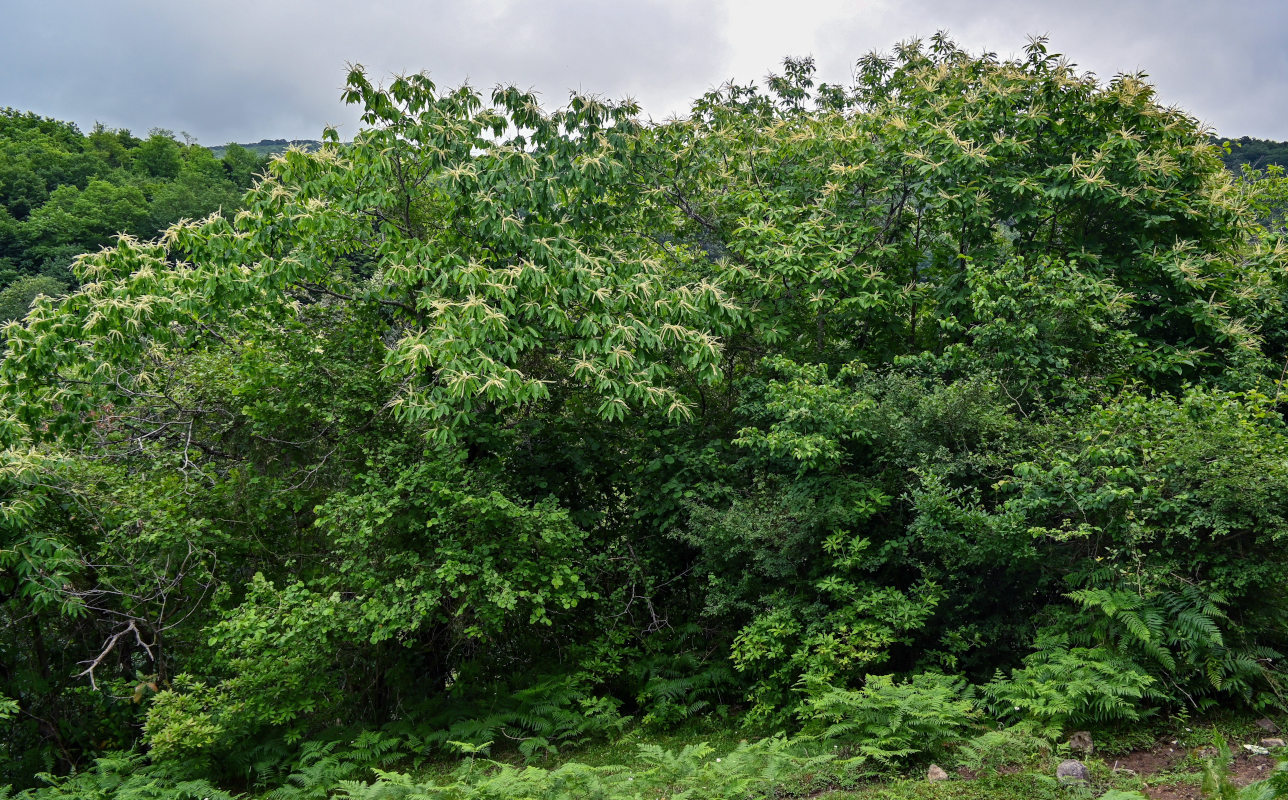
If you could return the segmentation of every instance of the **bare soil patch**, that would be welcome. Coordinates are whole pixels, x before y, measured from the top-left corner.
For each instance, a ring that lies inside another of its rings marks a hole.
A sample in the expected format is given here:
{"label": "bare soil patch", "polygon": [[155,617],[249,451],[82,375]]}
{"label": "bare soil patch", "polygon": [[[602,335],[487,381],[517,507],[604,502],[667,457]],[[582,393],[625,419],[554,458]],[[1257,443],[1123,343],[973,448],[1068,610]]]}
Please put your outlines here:
{"label": "bare soil patch", "polygon": [[[1155,783],[1150,778],[1177,775],[1177,769],[1192,751],[1166,743],[1160,743],[1149,749],[1135,751],[1106,760],[1112,768],[1130,770],[1143,779],[1145,784],[1144,793],[1152,800],[1203,800],[1197,783]],[[1274,770],[1275,759],[1268,755],[1256,755],[1242,749],[1241,744],[1235,743],[1232,747],[1231,779],[1237,786],[1244,786],[1265,778]],[[1184,772],[1199,774],[1203,770],[1197,764]],[[1209,755],[1206,748],[1197,752],[1199,762]]]}

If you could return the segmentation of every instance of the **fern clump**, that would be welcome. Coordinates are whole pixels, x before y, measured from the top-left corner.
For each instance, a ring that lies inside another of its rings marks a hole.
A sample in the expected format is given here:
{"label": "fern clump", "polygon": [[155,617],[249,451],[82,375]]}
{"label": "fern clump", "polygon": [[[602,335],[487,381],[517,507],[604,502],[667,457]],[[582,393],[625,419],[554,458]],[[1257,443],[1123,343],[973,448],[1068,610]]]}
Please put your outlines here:
{"label": "fern clump", "polygon": [[825,741],[842,745],[863,763],[870,762],[883,769],[903,764],[916,757],[938,757],[950,746],[964,739],[980,717],[971,689],[962,678],[924,672],[901,684],[888,675],[870,675],[858,691],[823,685],[810,689],[802,713],[806,721],[805,730]]}
{"label": "fern clump", "polygon": [[551,770],[530,766],[523,768],[492,762],[466,761],[449,780],[438,782],[421,781],[406,773],[377,770],[374,781],[342,781],[335,796],[344,800],[489,800],[505,798],[525,798],[529,800],[635,800],[639,798],[684,798],[688,800],[726,800],[763,795],[796,774],[824,765],[830,758],[805,755],[799,743],[781,735],[741,745],[721,755],[706,743],[694,743],[673,750],[650,744],[640,745],[637,764],[593,766],[573,762]]}
{"label": "fern clump", "polygon": [[466,694],[456,701],[440,704],[421,724],[428,746],[458,750],[457,742],[486,753],[494,746],[511,746],[526,759],[551,756],[565,749],[582,745],[594,738],[621,732],[632,719],[620,712],[621,703],[615,698],[597,695],[575,676],[556,675],[537,679],[488,698]]}
{"label": "fern clump", "polygon": [[1008,678],[1000,674],[982,689],[989,710],[999,718],[1024,720],[1033,723],[1046,735],[1053,738],[1070,725],[1138,720],[1147,711],[1142,702],[1158,697],[1154,679],[1137,664],[1104,648],[1069,648],[1060,636],[1043,641],[1043,647],[1025,659],[1023,667],[1012,671]]}
{"label": "fern clump", "polygon": [[47,775],[41,776],[50,784],[46,787],[22,793],[19,797],[27,800],[238,800],[237,796],[201,779],[177,778],[166,770],[149,767],[144,756],[137,753],[112,753],[96,759],[91,769],[61,779]]}

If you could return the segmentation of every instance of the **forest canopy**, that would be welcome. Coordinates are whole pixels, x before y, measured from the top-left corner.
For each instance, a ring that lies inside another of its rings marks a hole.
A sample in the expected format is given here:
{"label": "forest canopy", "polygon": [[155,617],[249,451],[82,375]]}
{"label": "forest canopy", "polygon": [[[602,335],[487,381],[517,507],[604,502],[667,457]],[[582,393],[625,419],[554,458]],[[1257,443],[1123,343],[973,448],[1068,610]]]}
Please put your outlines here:
{"label": "forest canopy", "polygon": [[[379,85],[356,67],[343,98],[365,110],[359,135],[275,157],[232,212],[182,220],[151,237],[159,206],[167,181],[220,165],[160,135],[127,148],[114,133],[95,132],[144,185],[86,176],[78,187],[4,202],[26,248],[16,271],[46,276],[67,215],[105,248],[75,258],[74,290],[9,326],[0,379],[3,451],[0,547],[0,781],[30,786],[36,773],[82,771],[110,751],[134,751],[132,767],[231,791],[274,787],[322,745],[383,732],[425,750],[512,745],[532,757],[629,725],[666,726],[706,713],[755,730],[803,730],[865,745],[861,710],[918,697],[937,708],[950,739],[982,718],[1041,731],[1219,705],[1283,710],[1288,607],[1288,440],[1281,387],[1288,352],[1282,173],[1230,174],[1194,118],[1161,104],[1140,75],[1100,82],[1034,41],[1018,60],[968,54],[942,35],[859,60],[853,85],[817,84],[810,60],[790,60],[763,85],[726,85],[697,99],[687,117],[646,124],[636,104],[578,95],[553,112],[519,89],[439,88],[423,73]],[[40,143],[70,132],[12,115]],[[67,170],[109,158],[90,145]],[[887,762],[919,751],[885,741]],[[118,215],[99,227],[87,208]]]}
{"label": "forest canopy", "polygon": [[240,207],[241,196],[267,164],[265,159],[236,144],[221,148],[221,157],[187,139],[177,142],[172,131],[154,128],[145,139],[98,125],[86,136],[75,125],[8,108],[0,109],[0,291],[0,323],[23,317],[37,293],[58,297],[76,284],[70,266],[74,256],[111,244],[120,232],[148,240],[177,220],[202,218],[221,210],[232,213]]}

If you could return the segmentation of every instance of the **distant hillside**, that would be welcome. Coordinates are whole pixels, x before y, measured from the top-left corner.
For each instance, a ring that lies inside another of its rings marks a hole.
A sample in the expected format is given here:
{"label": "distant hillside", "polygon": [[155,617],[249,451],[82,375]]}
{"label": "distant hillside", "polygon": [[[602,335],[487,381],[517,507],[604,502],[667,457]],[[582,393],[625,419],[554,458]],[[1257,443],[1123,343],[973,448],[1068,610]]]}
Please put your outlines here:
{"label": "distant hillside", "polygon": [[1242,164],[1247,163],[1259,170],[1273,164],[1288,167],[1288,142],[1284,142],[1244,137],[1233,139],[1215,137],[1214,142],[1218,144],[1229,142],[1232,151],[1222,157],[1228,169],[1239,172]]}
{"label": "distant hillside", "polygon": [[[239,143],[239,146],[244,148],[259,156],[264,157],[276,155],[286,151],[290,146],[297,146],[307,150],[318,149],[322,142],[314,140],[263,139],[256,143]],[[216,158],[222,158],[228,145],[209,147]]]}
{"label": "distant hillside", "polygon": [[[78,284],[71,268],[75,256],[113,244],[119,232],[146,240],[180,219],[201,219],[218,211],[232,213],[241,207],[241,197],[265,169],[267,158],[240,147],[222,148],[218,159],[207,148],[177,140],[171,130],[153,129],[145,139],[97,124],[86,134],[75,124],[12,108],[2,108],[0,118],[0,324],[25,315],[37,294],[60,295]],[[0,563],[0,587],[4,586],[6,568]]]}

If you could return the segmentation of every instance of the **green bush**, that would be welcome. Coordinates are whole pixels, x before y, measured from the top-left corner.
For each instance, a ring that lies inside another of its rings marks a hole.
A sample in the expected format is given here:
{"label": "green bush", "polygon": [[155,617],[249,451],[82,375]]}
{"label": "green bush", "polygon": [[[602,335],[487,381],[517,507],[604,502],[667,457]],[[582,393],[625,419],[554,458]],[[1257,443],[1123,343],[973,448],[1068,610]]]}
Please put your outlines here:
{"label": "green bush", "polygon": [[67,285],[53,278],[42,275],[20,277],[0,291],[0,323],[20,319],[26,315],[37,297],[43,295],[53,298],[63,295],[67,290]]}
{"label": "green bush", "polygon": [[869,675],[859,691],[806,684],[807,699],[799,713],[805,721],[805,731],[818,736],[822,741],[843,744],[847,752],[883,768],[901,765],[914,758],[936,758],[945,755],[949,748],[965,739],[980,720],[980,714],[972,695],[973,691],[961,678],[922,673],[903,683],[896,682],[892,676]]}
{"label": "green bush", "polygon": [[1051,739],[1070,726],[1121,720],[1136,721],[1149,711],[1149,701],[1156,701],[1160,695],[1154,688],[1155,680],[1142,667],[1103,648],[1069,648],[1058,638],[1040,641],[1040,649],[1025,659],[1023,667],[1011,671],[1009,677],[999,675],[982,689],[989,709],[998,718],[1030,720]]}

